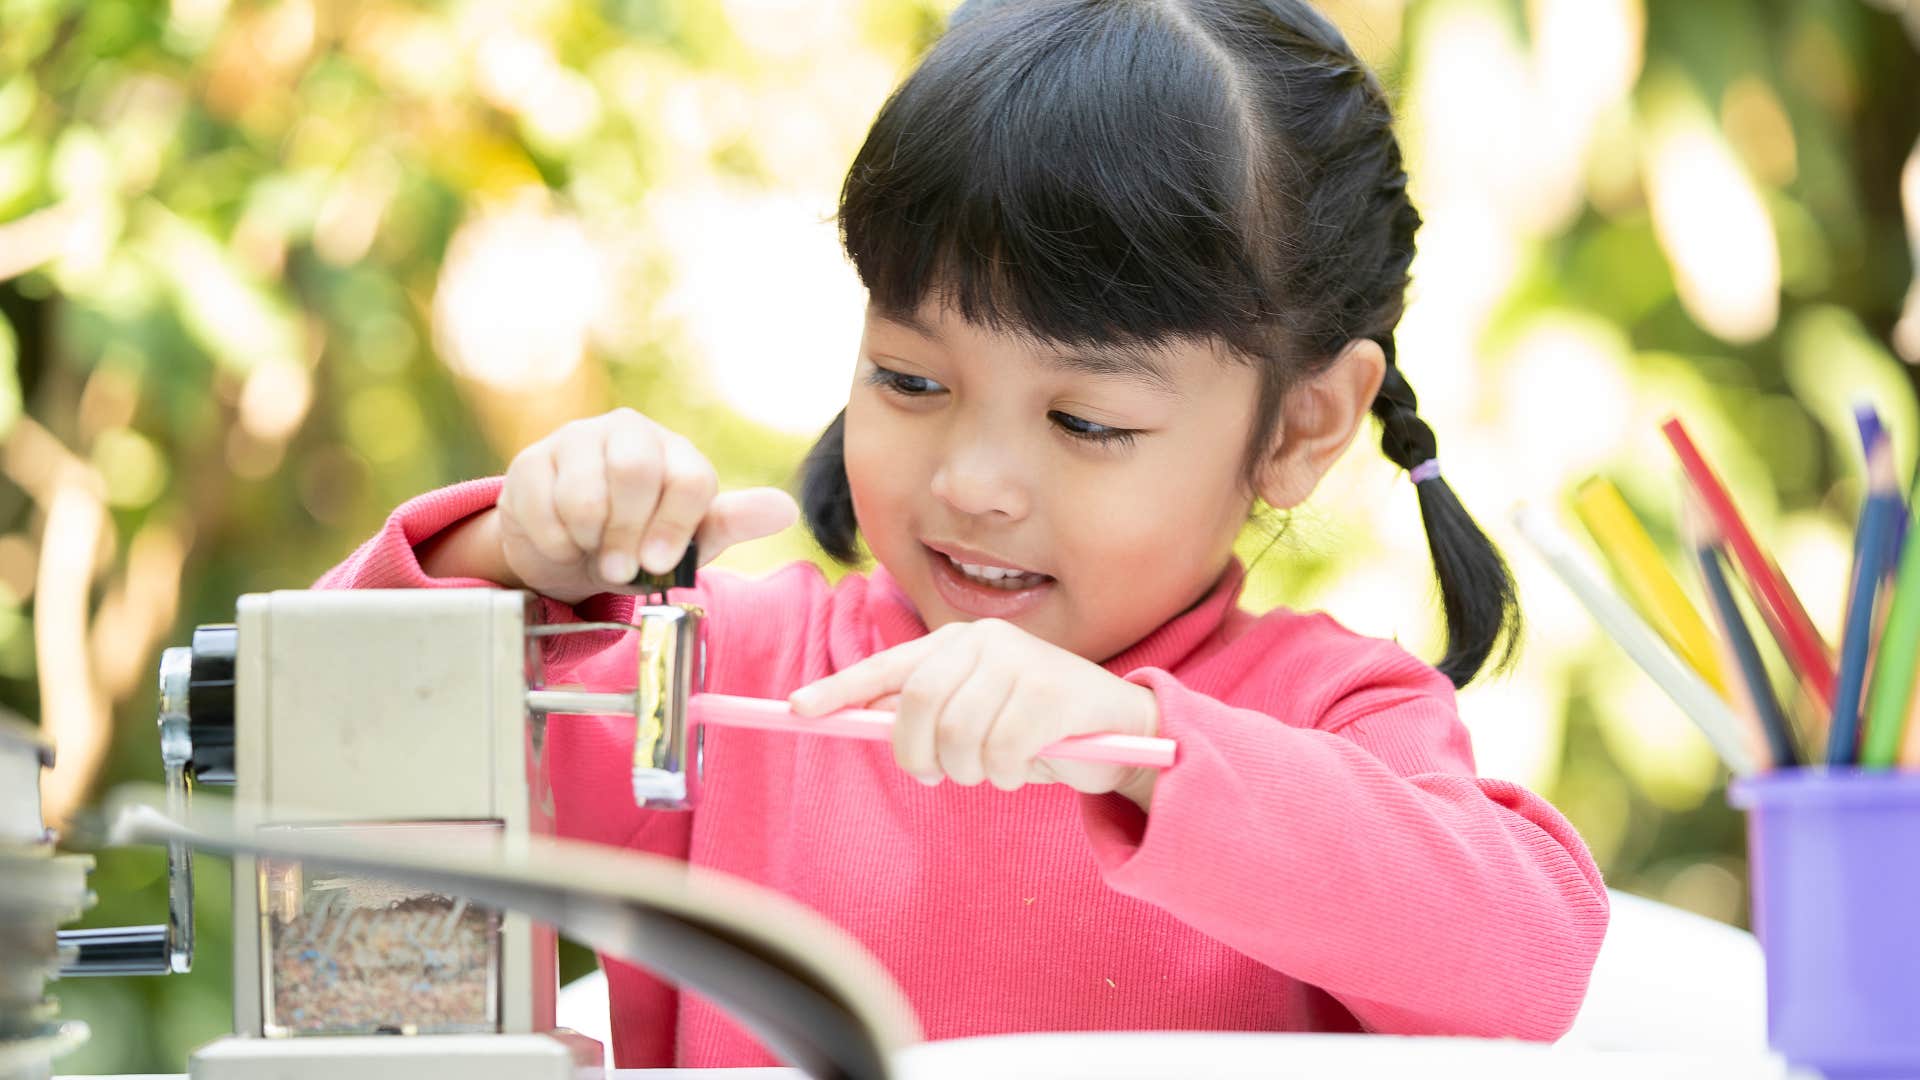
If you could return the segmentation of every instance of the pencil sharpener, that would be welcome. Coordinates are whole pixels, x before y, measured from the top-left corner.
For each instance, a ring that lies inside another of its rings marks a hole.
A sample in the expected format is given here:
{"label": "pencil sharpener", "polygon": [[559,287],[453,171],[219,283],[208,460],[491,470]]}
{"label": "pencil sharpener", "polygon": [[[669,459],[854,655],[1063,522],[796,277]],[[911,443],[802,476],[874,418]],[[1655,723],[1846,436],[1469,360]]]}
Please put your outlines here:
{"label": "pencil sharpener", "polygon": [[[651,792],[646,806],[688,806],[698,777],[697,750],[689,770],[683,703],[698,662],[699,609],[667,604],[642,606],[635,623],[536,625],[530,594],[500,589],[286,591],[240,597],[234,624],[198,627],[189,646],[165,650],[161,663],[160,726],[170,797],[183,803],[196,785],[231,786],[235,820],[257,830],[313,830],[401,839],[441,849],[449,845],[505,849],[552,830],[552,805],[543,748],[546,712],[629,711],[637,724],[636,783]],[[555,934],[528,917],[421,890],[272,859],[240,857],[233,863],[233,1034],[194,1052],[188,1070],[199,1079],[335,1077],[351,1066],[358,1080],[497,1074],[560,1079],[602,1059],[597,1043],[553,1030],[557,972]],[[191,856],[185,849],[169,852],[169,922],[159,926],[61,932],[71,961],[62,974],[185,971],[192,953]],[[594,706],[546,708],[542,683],[541,638],[590,630],[637,632],[644,646],[634,692],[572,695]]]}
{"label": "pencil sharpener", "polygon": [[[188,674],[187,714],[207,714],[205,728],[230,724],[235,814],[241,823],[262,829],[300,829],[379,834],[429,845],[508,846],[529,834],[550,832],[526,711],[518,692],[538,663],[523,632],[527,598],[521,593],[428,590],[404,596],[375,592],[281,592],[240,598],[235,627],[198,630],[188,671],[232,669],[229,699],[197,692],[215,682]],[[520,917],[358,878],[308,874],[300,864],[241,858],[234,862],[235,1033],[273,1038],[282,1036],[532,1032],[552,1028],[557,946],[551,932]]]}

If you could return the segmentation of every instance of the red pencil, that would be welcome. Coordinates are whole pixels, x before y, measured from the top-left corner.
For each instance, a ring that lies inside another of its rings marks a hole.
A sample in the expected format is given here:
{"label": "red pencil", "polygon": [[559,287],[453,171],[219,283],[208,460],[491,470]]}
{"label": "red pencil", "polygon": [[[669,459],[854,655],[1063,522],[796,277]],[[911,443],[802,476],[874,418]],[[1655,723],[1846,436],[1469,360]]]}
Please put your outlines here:
{"label": "red pencil", "polygon": [[1829,649],[1785,578],[1755,542],[1722,484],[1705,462],[1678,418],[1671,418],[1661,426],[1692,486],[1722,531],[1724,541],[1738,563],[1754,595],[1764,620],[1801,681],[1807,685],[1824,710],[1832,707],[1835,688],[1835,671]]}

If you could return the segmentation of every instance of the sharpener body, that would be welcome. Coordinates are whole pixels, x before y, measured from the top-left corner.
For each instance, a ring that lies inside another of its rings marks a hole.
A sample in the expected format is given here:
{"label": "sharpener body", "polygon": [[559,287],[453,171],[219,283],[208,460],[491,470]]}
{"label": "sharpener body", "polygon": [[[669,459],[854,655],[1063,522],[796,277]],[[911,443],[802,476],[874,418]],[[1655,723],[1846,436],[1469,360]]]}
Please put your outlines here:
{"label": "sharpener body", "polygon": [[[525,690],[535,679],[539,654],[526,635],[530,598],[517,590],[289,591],[243,596],[238,603],[233,707],[234,805],[242,824],[263,828],[374,830],[428,842],[513,845],[531,833],[551,832],[537,727],[530,726]],[[238,858],[233,869],[235,1033],[246,1036],[542,1032],[552,1028],[556,977],[554,937],[521,915],[475,908],[461,901],[269,860]]]}

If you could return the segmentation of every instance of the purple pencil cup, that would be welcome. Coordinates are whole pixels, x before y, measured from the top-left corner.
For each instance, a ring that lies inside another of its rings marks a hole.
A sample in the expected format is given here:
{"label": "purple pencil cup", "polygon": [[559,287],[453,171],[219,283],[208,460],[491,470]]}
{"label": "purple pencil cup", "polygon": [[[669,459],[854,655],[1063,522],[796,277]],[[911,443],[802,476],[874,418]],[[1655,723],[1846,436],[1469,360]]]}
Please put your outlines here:
{"label": "purple pencil cup", "polygon": [[1729,802],[1747,812],[1754,927],[1766,955],[1769,1044],[1792,1064],[1814,1068],[1831,1080],[1920,1078],[1920,773],[1842,769],[1793,769],[1735,780]]}

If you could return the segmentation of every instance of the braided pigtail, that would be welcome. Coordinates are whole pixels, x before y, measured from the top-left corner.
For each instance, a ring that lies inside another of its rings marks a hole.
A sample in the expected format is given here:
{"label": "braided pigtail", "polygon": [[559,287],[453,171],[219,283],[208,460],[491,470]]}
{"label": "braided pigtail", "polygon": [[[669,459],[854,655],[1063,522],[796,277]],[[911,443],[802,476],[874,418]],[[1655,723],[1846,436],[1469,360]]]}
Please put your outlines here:
{"label": "braided pigtail", "polygon": [[1436,438],[1428,424],[1417,415],[1417,397],[1393,360],[1392,340],[1385,343],[1389,364],[1370,412],[1382,422],[1381,452],[1394,464],[1409,471],[1415,485],[1447,624],[1447,649],[1436,667],[1459,688],[1471,680],[1505,638],[1496,672],[1511,664],[1520,634],[1521,618],[1514,580],[1502,556],[1461,503],[1440,472]]}

